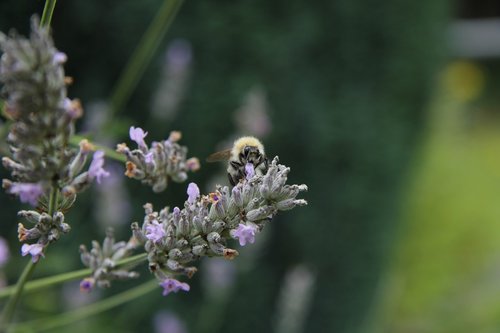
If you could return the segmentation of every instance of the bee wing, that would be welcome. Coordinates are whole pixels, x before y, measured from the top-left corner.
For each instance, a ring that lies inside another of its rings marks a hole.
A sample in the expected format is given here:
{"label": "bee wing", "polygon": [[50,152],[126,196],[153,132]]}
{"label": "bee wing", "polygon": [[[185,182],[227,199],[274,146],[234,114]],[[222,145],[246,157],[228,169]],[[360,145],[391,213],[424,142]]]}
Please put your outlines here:
{"label": "bee wing", "polygon": [[231,149],[227,149],[222,151],[216,152],[208,156],[206,160],[207,162],[211,162],[226,161],[230,158],[231,154]]}

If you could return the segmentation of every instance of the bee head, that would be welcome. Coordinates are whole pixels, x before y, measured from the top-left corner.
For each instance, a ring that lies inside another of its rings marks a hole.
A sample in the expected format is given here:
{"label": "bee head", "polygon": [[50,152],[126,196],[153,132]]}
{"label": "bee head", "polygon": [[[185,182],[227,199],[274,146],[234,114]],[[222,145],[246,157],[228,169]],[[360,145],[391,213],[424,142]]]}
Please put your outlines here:
{"label": "bee head", "polygon": [[260,155],[260,153],[257,147],[253,146],[245,146],[243,150],[243,156],[248,159],[250,157],[254,157]]}
{"label": "bee head", "polygon": [[248,162],[256,164],[263,158],[264,152],[264,148],[262,144],[259,140],[253,137],[243,137],[235,141],[232,151],[231,155],[234,159],[239,161],[244,164]]}

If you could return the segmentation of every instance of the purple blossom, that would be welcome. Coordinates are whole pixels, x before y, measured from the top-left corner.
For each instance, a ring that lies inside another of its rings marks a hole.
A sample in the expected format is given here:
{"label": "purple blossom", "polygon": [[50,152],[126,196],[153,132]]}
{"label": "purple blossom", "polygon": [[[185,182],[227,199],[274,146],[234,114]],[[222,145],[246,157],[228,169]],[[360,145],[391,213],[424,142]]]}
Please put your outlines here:
{"label": "purple blossom", "polygon": [[1,267],[8,261],[9,257],[9,250],[7,242],[4,238],[0,237],[0,267]]}
{"label": "purple blossom", "polygon": [[38,261],[40,257],[40,256],[44,257],[43,250],[43,245],[38,243],[34,243],[36,244],[23,244],[21,251],[22,256],[27,256],[25,255],[30,254],[32,256],[32,260],[34,263]]}
{"label": "purple blossom", "polygon": [[252,163],[248,163],[245,165],[246,179],[249,180],[255,175],[255,171],[254,166]]}
{"label": "purple blossom", "polygon": [[181,282],[177,280],[170,278],[166,278],[166,279],[162,281],[159,285],[164,288],[163,292],[163,296],[167,296],[169,293],[174,292],[176,293],[180,290],[188,291],[190,290],[190,286],[186,283]]}
{"label": "purple blossom", "polygon": [[62,64],[66,62],[67,60],[67,55],[65,53],[61,52],[56,52],[53,57],[53,60],[54,64]]}
{"label": "purple blossom", "polygon": [[38,202],[38,198],[42,195],[44,191],[42,185],[38,183],[13,183],[9,189],[9,193],[13,194],[18,195],[21,202],[31,204],[32,206],[36,206]]}
{"label": "purple blossom", "polygon": [[145,234],[146,238],[156,243],[158,243],[166,234],[162,224],[160,224],[157,220],[153,220],[151,223],[147,224]]}
{"label": "purple blossom", "polygon": [[255,238],[256,232],[257,231],[256,226],[252,225],[248,225],[240,223],[238,227],[238,228],[233,231],[233,237],[239,239],[239,245],[244,246],[248,243],[253,243],[255,242]]}
{"label": "purple blossom", "polygon": [[153,165],[154,167],[155,163],[154,157],[154,153],[153,151],[149,151],[145,156],[144,154],[146,164],[151,165]]}
{"label": "purple blossom", "polygon": [[220,196],[218,195],[221,193],[215,192],[211,192],[213,193],[209,193],[209,201],[214,204],[215,204],[220,200]]}
{"label": "purple blossom", "polygon": [[134,126],[131,126],[129,132],[130,139],[136,142],[140,148],[145,148],[147,147],[145,142],[144,139],[147,136],[148,132],[144,132],[143,129],[139,128],[140,127],[135,128]]}
{"label": "purple blossom", "polygon": [[193,204],[196,200],[200,194],[200,192],[198,186],[193,182],[191,182],[188,186],[187,192],[188,196],[188,202],[191,204]]}
{"label": "purple blossom", "polygon": [[176,221],[180,220],[181,216],[181,209],[180,211],[179,207],[174,207],[173,211],[174,221]]}
{"label": "purple blossom", "polygon": [[91,292],[95,284],[95,279],[91,277],[90,277],[83,279],[80,283],[80,291],[88,293]]}
{"label": "purple blossom", "polygon": [[103,169],[104,161],[104,152],[102,151],[96,151],[93,155],[93,159],[89,168],[88,173],[91,178],[92,179],[96,179],[99,184],[101,183],[101,179],[104,177],[108,177],[110,175],[107,171]]}

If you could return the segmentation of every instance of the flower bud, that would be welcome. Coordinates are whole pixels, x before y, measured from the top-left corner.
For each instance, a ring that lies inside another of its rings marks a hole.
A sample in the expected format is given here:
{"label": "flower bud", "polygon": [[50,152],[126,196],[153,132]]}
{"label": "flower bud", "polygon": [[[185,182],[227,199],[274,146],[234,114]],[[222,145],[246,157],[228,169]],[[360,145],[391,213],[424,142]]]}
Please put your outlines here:
{"label": "flower bud", "polygon": [[171,249],[168,254],[168,257],[175,260],[179,259],[182,255],[182,253],[179,249],[175,248],[173,249]]}
{"label": "flower bud", "polygon": [[18,212],[18,216],[21,217],[25,218],[27,221],[32,223],[35,224],[39,222],[40,222],[41,216],[41,214],[33,210],[22,210]]}
{"label": "flower bud", "polygon": [[281,201],[276,204],[276,208],[279,210],[286,211],[284,210],[289,210],[295,207],[296,204],[294,199],[286,199]]}
{"label": "flower bud", "polygon": [[259,208],[251,210],[252,211],[247,212],[246,217],[248,221],[257,221],[268,217],[273,214],[274,210],[274,207],[270,206],[264,206]]}
{"label": "flower bud", "polygon": [[226,214],[225,211],[225,210],[222,199],[215,204],[215,210],[217,214],[218,218],[223,219],[224,219]]}
{"label": "flower bud", "polygon": [[192,249],[192,253],[197,256],[202,256],[206,253],[207,245],[194,245]]}
{"label": "flower bud", "polygon": [[241,190],[241,185],[240,187],[238,183],[232,190],[232,198],[236,206],[240,208],[243,207],[243,200]]}

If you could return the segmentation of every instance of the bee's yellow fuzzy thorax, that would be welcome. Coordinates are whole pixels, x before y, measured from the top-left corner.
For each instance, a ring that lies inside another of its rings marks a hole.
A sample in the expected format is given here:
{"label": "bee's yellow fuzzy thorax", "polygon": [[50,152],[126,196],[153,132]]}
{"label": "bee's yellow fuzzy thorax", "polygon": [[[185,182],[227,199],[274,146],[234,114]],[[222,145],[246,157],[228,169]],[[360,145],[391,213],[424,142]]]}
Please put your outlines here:
{"label": "bee's yellow fuzzy thorax", "polygon": [[235,141],[232,149],[231,154],[234,157],[238,156],[240,152],[244,149],[245,146],[248,146],[257,147],[262,154],[264,154],[264,148],[261,142],[256,138],[252,136],[246,136],[240,138]]}

